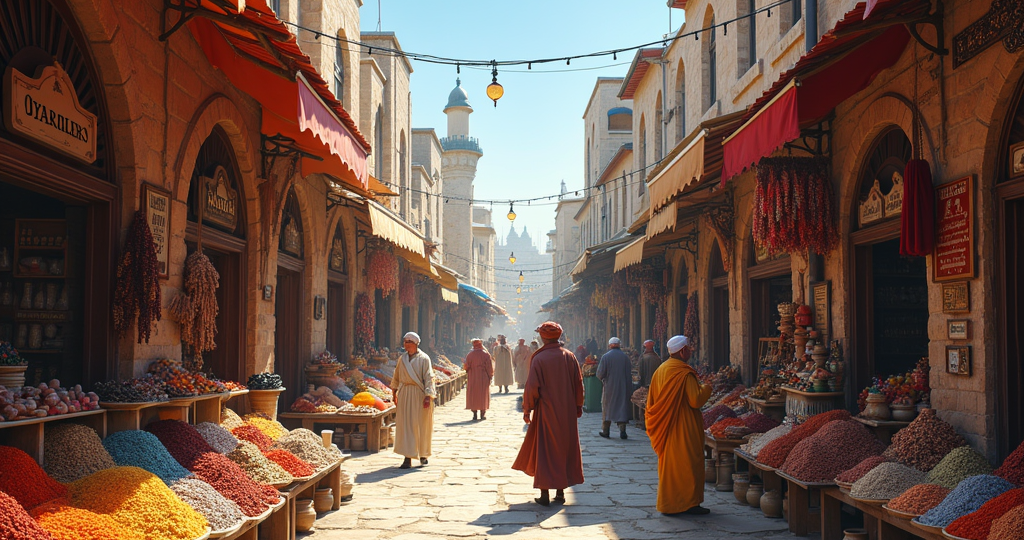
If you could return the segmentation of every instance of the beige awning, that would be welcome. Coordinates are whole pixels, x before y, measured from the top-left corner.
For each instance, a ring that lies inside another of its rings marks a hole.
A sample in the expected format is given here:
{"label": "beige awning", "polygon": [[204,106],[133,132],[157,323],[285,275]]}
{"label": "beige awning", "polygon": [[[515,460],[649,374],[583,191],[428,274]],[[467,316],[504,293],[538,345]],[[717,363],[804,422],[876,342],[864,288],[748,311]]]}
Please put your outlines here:
{"label": "beige awning", "polygon": [[658,234],[668,230],[675,230],[677,222],[677,204],[671,204],[664,207],[652,215],[648,223],[645,237],[649,240]]}
{"label": "beige awning", "polygon": [[459,298],[457,290],[453,290],[443,287],[442,286],[441,291],[442,299],[451,303],[459,304]]}
{"label": "beige awning", "polygon": [[367,206],[373,234],[411,252],[416,253],[421,257],[425,257],[424,240],[412,228],[374,201],[368,201]]}
{"label": "beige awning", "polygon": [[701,179],[704,174],[705,154],[704,149],[707,130],[702,128],[691,141],[647,184],[650,196],[650,212],[653,219],[656,212],[666,205],[689,185]]}
{"label": "beige awning", "polygon": [[643,259],[644,245],[645,237],[641,236],[619,249],[615,254],[614,271],[617,272],[635,264],[639,264]]}
{"label": "beige awning", "polygon": [[589,256],[589,252],[585,251],[580,257],[577,263],[571,271],[570,274],[573,275],[578,275],[585,271],[587,264],[587,260]]}
{"label": "beige awning", "polygon": [[453,271],[439,264],[432,264],[432,270],[435,276],[435,281],[444,289],[449,289],[457,295],[458,285],[458,280]]}

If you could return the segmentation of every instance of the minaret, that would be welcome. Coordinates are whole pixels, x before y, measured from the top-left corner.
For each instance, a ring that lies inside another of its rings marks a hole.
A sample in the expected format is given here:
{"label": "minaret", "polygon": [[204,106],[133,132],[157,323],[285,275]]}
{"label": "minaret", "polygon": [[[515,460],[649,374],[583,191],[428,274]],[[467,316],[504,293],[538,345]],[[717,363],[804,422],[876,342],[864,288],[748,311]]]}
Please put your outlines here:
{"label": "minaret", "polygon": [[442,172],[444,179],[442,192],[446,200],[444,212],[444,245],[445,265],[468,277],[472,275],[471,269],[473,236],[472,209],[473,187],[478,159],[483,155],[477,139],[469,137],[469,117],[473,110],[468,100],[468,95],[461,85],[461,81],[457,79],[456,86],[450,93],[447,104],[443,111],[448,116],[447,136],[441,139],[443,151],[442,160]]}

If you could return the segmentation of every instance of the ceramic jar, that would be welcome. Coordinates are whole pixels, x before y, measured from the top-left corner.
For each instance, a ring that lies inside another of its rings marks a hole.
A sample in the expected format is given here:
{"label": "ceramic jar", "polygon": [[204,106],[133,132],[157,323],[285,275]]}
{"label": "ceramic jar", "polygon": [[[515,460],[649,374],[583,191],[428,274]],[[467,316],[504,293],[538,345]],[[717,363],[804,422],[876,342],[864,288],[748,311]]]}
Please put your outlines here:
{"label": "ceramic jar", "polygon": [[314,503],[314,509],[316,513],[324,513],[329,511],[332,509],[334,501],[334,497],[332,488],[328,487],[318,488],[315,490]]}
{"label": "ceramic jar", "polygon": [[716,491],[724,492],[733,491],[733,481],[732,477],[735,469],[733,459],[728,455],[724,455],[720,457],[720,461],[717,467],[717,474]]}
{"label": "ceramic jar", "polygon": [[754,508],[760,508],[760,500],[763,494],[763,484],[759,483],[750,483],[748,487],[746,495],[747,503]]}
{"label": "ceramic jar", "polygon": [[296,502],[296,520],[295,524],[297,532],[306,532],[312,529],[314,523],[316,518],[316,513],[313,507],[313,499],[298,499]]}
{"label": "ceramic jar", "polygon": [[733,475],[733,491],[735,499],[741,504],[747,504],[746,495],[750,481],[748,475],[743,473],[737,473]]}
{"label": "ceramic jar", "polygon": [[760,508],[766,517],[773,518],[780,518],[783,516],[782,495],[778,490],[769,490],[762,495],[760,499]]}
{"label": "ceramic jar", "polygon": [[886,421],[890,419],[890,410],[886,402],[885,396],[882,394],[875,394],[869,393],[866,399],[866,405],[863,415],[869,418]]}
{"label": "ceramic jar", "polygon": [[913,420],[917,415],[917,411],[915,405],[891,405],[891,411],[892,419],[896,421],[909,422]]}
{"label": "ceramic jar", "polygon": [[717,478],[717,474],[716,463],[714,459],[705,459],[705,483],[711,484],[716,482]]}
{"label": "ceramic jar", "polygon": [[844,530],[844,536],[843,540],[869,540],[869,535],[866,529],[860,528],[853,528]]}

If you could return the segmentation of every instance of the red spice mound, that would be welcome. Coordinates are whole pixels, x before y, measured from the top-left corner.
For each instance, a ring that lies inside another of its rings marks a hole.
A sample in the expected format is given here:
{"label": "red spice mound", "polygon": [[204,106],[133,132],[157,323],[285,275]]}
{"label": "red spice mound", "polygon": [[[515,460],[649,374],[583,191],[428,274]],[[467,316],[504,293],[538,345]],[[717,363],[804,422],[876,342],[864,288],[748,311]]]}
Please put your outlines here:
{"label": "red spice mound", "polygon": [[827,423],[814,434],[799,442],[789,454],[780,470],[803,482],[830,482],[840,473],[856,465],[868,457],[880,454],[885,449],[869,430],[857,422],[849,420],[839,420]]}
{"label": "red spice mound", "polygon": [[312,475],[315,471],[311,465],[285,450],[272,450],[264,452],[265,457],[276,463],[294,477],[300,478]]}
{"label": "red spice mound", "polygon": [[214,450],[194,427],[184,422],[173,420],[162,420],[151,423],[144,429],[156,436],[174,458],[184,467],[191,470],[193,462],[203,454]]}
{"label": "red spice mound", "polygon": [[912,487],[897,497],[890,500],[886,506],[895,511],[919,515],[922,515],[938,505],[944,500],[951,490],[936,484],[920,484]]}
{"label": "red spice mound", "polygon": [[1002,516],[1015,507],[1024,504],[1024,489],[1013,489],[991,499],[974,512],[960,517],[945,527],[951,535],[972,540],[987,540],[994,521]]}
{"label": "red spice mound", "polygon": [[1024,485],[1024,443],[1021,443],[1003,462],[999,468],[995,470],[993,474],[1003,478],[1018,485]]}
{"label": "red spice mound", "polygon": [[0,490],[0,538],[7,540],[53,540],[52,536],[36,522],[22,506],[12,497]]}
{"label": "red spice mound", "polygon": [[729,407],[725,405],[717,405],[703,412],[702,416],[704,429],[708,429],[723,416],[727,418],[735,418],[736,416],[735,412]]}
{"label": "red spice mound", "polygon": [[234,436],[240,440],[248,441],[254,444],[262,451],[266,451],[273,445],[274,441],[256,427],[250,424],[244,424],[231,430]]}
{"label": "red spice mound", "polygon": [[843,472],[834,479],[838,482],[852,484],[858,480],[877,466],[882,463],[888,461],[888,459],[879,455],[867,457],[854,467]]}
{"label": "red spice mound", "polygon": [[738,418],[725,418],[718,421],[709,428],[709,431],[712,436],[718,439],[728,438],[725,432],[727,427],[741,426],[745,427],[745,424],[743,420]]}
{"label": "red spice mound", "polygon": [[1024,537],[1024,504],[1011,509],[993,523],[987,540],[1018,540]]}
{"label": "red spice mound", "polygon": [[212,451],[203,454],[194,460],[190,470],[227,498],[237,503],[245,515],[251,517],[258,516],[270,506],[279,501],[279,493],[270,486],[259,484],[251,480],[239,466],[223,455]]}
{"label": "red spice mound", "polygon": [[25,509],[30,510],[41,504],[59,497],[64,497],[67,493],[66,487],[49,477],[39,465],[25,452],[17,448],[6,446],[0,446],[0,490],[11,496]]}
{"label": "red spice mound", "polygon": [[966,440],[950,425],[937,417],[935,409],[924,409],[913,422],[893,435],[890,447],[885,451],[884,455],[905,465],[927,472],[934,468],[951,450],[967,445]]}
{"label": "red spice mound", "polygon": [[842,409],[838,409],[819,414],[809,418],[802,424],[793,428],[789,433],[772,441],[762,449],[758,455],[758,462],[773,467],[777,468],[783,465],[792,449],[801,441],[814,434],[827,423],[838,420],[849,420],[851,417],[848,411]]}
{"label": "red spice mound", "polygon": [[741,416],[741,417],[748,428],[755,433],[764,433],[780,425],[780,422],[763,414],[756,412],[751,412]]}

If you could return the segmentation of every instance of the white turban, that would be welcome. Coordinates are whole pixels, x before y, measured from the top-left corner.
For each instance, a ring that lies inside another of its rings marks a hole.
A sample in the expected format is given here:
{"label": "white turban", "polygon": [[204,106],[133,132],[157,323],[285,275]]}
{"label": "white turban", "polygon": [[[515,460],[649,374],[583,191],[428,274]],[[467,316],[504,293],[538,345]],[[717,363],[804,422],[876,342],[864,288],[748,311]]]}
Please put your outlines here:
{"label": "white turban", "polygon": [[409,332],[404,336],[403,341],[408,340],[414,341],[417,345],[419,345],[421,341],[420,337],[417,333],[413,332]]}
{"label": "white turban", "polygon": [[620,341],[618,337],[613,337],[609,339],[608,344],[609,345],[620,345]]}
{"label": "white turban", "polygon": [[673,354],[679,351],[688,345],[689,340],[686,336],[676,335],[669,339],[667,343],[667,346],[670,354]]}

